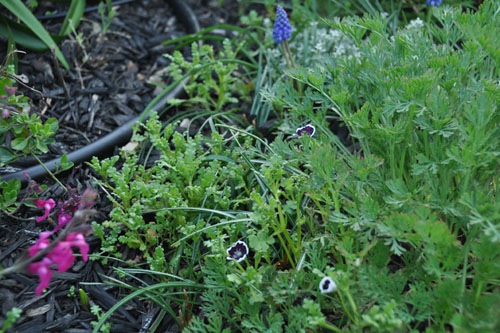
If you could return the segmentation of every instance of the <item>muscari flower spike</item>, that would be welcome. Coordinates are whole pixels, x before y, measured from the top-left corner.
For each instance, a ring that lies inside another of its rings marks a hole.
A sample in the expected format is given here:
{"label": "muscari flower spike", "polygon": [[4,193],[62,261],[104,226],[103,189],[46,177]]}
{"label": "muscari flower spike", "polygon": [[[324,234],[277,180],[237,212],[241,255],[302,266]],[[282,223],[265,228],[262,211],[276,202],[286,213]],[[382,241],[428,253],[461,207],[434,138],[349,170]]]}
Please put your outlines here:
{"label": "muscari flower spike", "polygon": [[297,129],[296,131],[296,135],[299,137],[303,136],[301,135],[313,136],[315,133],[315,128],[313,125],[309,124],[306,125]]}
{"label": "muscari flower spike", "polygon": [[248,254],[249,253],[249,249],[246,243],[242,241],[238,240],[240,241],[235,242],[231,247],[226,250],[228,255],[227,260],[235,260],[238,262],[240,262],[244,260]]}
{"label": "muscari flower spike", "polygon": [[426,3],[427,6],[431,6],[440,7],[440,6],[442,2],[442,0],[427,0]]}
{"label": "muscari flower spike", "polygon": [[331,277],[327,276],[322,279],[319,284],[319,288],[321,293],[328,293],[335,292],[337,289],[336,283],[334,281]]}
{"label": "muscari flower spike", "polygon": [[276,18],[272,34],[276,45],[277,45],[290,38],[291,37],[292,27],[289,21],[286,13],[284,9],[278,4],[276,12]]}

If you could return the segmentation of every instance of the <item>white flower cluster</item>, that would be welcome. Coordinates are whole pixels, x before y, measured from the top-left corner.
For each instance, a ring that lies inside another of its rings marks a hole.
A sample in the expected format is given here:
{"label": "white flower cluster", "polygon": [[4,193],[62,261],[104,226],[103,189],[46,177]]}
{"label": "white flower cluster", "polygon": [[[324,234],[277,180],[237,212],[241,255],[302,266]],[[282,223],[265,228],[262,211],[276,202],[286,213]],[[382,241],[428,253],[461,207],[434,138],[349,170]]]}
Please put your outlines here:
{"label": "white flower cluster", "polygon": [[335,58],[352,58],[350,57],[360,58],[360,53],[359,48],[355,45],[351,38],[347,36],[339,30],[322,28],[318,28],[316,23],[311,23],[309,27],[302,32],[298,34],[295,40],[297,43],[297,54],[305,54],[305,47],[313,51],[309,58],[312,62],[325,61],[323,60],[329,56],[333,56]]}
{"label": "white flower cluster", "polygon": [[410,21],[405,28],[407,30],[419,30],[424,27],[424,23],[420,18],[416,18],[416,19]]}
{"label": "white flower cluster", "polygon": [[[417,19],[412,20],[398,32],[398,37],[402,38],[410,43],[415,43],[419,36],[424,32],[424,28],[425,24],[420,18],[415,18]],[[391,36],[390,39],[391,42],[395,42],[396,36]]]}
{"label": "white flower cluster", "polygon": [[[321,66],[334,59],[345,58],[360,58],[360,51],[351,38],[347,36],[339,30],[323,28],[318,28],[318,22],[313,22],[307,28],[300,32],[289,42],[289,46],[292,53],[297,64],[307,67],[317,65]],[[269,55],[272,60],[280,59],[283,66],[285,63],[282,54],[278,48],[272,48]]]}

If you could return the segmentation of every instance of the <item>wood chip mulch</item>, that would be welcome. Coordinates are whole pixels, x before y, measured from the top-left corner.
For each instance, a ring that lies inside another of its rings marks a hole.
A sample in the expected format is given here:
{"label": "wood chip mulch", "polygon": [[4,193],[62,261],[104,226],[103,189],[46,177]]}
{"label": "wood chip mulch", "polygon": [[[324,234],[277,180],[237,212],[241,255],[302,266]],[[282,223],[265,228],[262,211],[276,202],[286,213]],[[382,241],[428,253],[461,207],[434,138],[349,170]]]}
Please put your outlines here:
{"label": "wood chip mulch", "polygon": [[[101,17],[97,11],[87,12],[77,31],[59,45],[71,64],[72,71],[66,71],[58,65],[50,53],[28,53],[19,56],[20,73],[26,75],[30,82],[21,91],[32,99],[34,112],[39,112],[44,117],[56,117],[60,122],[60,129],[56,137],[57,142],[50,147],[52,153],[42,157],[46,160],[74,150],[96,140],[139,114],[156,94],[154,87],[147,80],[166,67],[167,61],[163,54],[172,51],[171,47],[162,46],[162,41],[185,35],[185,31],[164,0],[144,0],[116,6],[117,14],[107,32],[103,34],[101,28]],[[105,312],[131,291],[101,283],[109,276],[117,277],[111,262],[105,265],[98,261],[82,262],[79,258],[73,267],[63,273],[56,272],[47,291],[39,297],[33,293],[39,281],[37,276],[19,273],[9,275],[0,280],[0,328],[7,312],[14,306],[24,311],[11,332],[59,332],[76,333],[93,331],[91,323],[97,319],[90,311],[89,305],[98,304]],[[11,215],[2,214],[0,221],[0,267],[8,267],[15,263],[38,238],[39,233],[54,228],[45,222],[37,223],[34,218],[41,215],[40,209],[23,208]],[[155,304],[136,299],[129,302],[118,310],[109,320],[112,324],[112,332],[150,332],[149,327],[158,317],[161,309]],[[218,6],[216,0],[189,0],[202,28],[219,23],[238,23],[238,4],[228,1],[222,6]],[[93,185],[94,174],[83,164],[76,166],[68,172],[57,176],[61,183],[82,193],[85,188]],[[64,191],[49,178],[39,181],[49,187],[43,198],[65,199]],[[104,220],[112,207],[101,192],[96,207],[99,213],[93,219],[98,222]],[[156,332],[179,332],[174,319],[165,316]],[[45,20],[44,23],[50,31],[58,31],[61,20]],[[99,240],[93,236],[89,236],[90,253],[99,251]],[[82,288],[89,297],[90,304],[81,304],[77,288]],[[33,160],[24,159],[17,167],[33,165]],[[4,57],[5,45],[5,41],[0,40],[0,57]],[[134,258],[136,253],[125,254],[126,259]],[[55,9],[40,7],[40,13]]]}

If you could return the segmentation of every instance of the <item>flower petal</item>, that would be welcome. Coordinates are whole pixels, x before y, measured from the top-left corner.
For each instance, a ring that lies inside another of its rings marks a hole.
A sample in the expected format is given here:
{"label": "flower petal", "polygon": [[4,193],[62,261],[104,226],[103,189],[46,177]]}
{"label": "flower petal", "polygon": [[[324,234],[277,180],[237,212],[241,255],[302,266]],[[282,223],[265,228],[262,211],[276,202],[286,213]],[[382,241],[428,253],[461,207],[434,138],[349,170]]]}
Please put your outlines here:
{"label": "flower petal", "polygon": [[46,219],[49,215],[51,211],[55,206],[56,205],[55,201],[51,198],[47,200],[42,200],[40,199],[36,200],[35,205],[40,208],[44,208],[44,214],[41,216],[36,218],[36,222],[40,222]]}
{"label": "flower petal", "polygon": [[327,276],[322,279],[319,284],[319,288],[321,293],[330,293],[336,291],[337,289],[336,283],[334,281],[331,277]]}
{"label": "flower petal", "polygon": [[75,232],[70,234],[66,237],[66,241],[70,243],[71,247],[78,247],[84,261],[87,261],[88,259],[89,246],[85,239],[84,235],[81,233],[77,233]]}
{"label": "flower petal", "polygon": [[240,262],[244,260],[248,254],[249,253],[249,249],[246,243],[240,240],[236,242],[229,248],[226,251],[228,255],[227,260],[235,260],[238,262]]}
{"label": "flower petal", "polygon": [[440,6],[442,2],[442,0],[427,0],[426,3],[427,6],[431,6],[440,7]]}
{"label": "flower petal", "polygon": [[49,246],[50,242],[49,238],[52,233],[53,232],[47,231],[40,233],[38,241],[29,248],[28,251],[29,256],[32,257],[36,255],[39,251]]}
{"label": "flower petal", "polygon": [[45,258],[40,261],[32,263],[28,266],[28,271],[32,274],[37,274],[40,280],[39,284],[35,290],[35,295],[41,295],[44,289],[49,286],[53,273],[50,267],[52,263],[49,258]]}
{"label": "flower petal", "polygon": [[75,261],[71,247],[69,243],[65,241],[60,241],[62,242],[57,243],[55,247],[52,250],[47,256],[53,263],[53,264],[57,266],[58,271],[63,272],[67,271]]}
{"label": "flower petal", "polygon": [[315,134],[315,130],[316,131],[314,126],[310,124],[308,124],[304,126],[297,129],[296,131],[296,135],[299,137],[301,137],[303,135],[313,136]]}

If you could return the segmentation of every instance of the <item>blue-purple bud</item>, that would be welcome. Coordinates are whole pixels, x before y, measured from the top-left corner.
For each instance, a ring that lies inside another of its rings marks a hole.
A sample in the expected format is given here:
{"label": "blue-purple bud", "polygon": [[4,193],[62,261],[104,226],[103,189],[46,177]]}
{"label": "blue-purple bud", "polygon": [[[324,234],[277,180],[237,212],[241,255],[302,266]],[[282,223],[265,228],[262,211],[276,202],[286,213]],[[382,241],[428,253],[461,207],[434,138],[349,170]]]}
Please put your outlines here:
{"label": "blue-purple bud", "polygon": [[292,27],[289,21],[286,13],[284,9],[278,4],[276,11],[276,19],[273,30],[273,39],[277,45],[290,38],[291,37]]}
{"label": "blue-purple bud", "polygon": [[442,0],[427,0],[426,3],[427,6],[431,6],[440,7],[440,6],[442,2]]}

